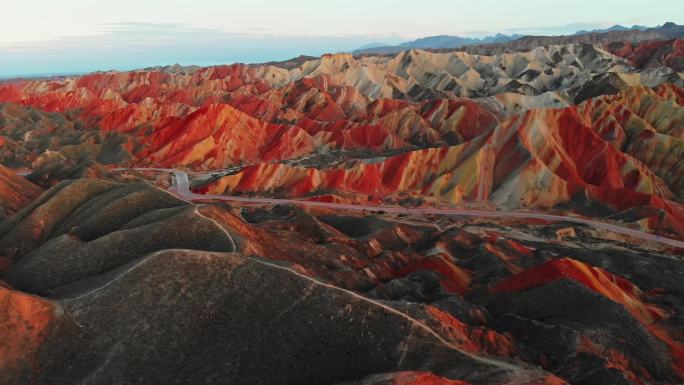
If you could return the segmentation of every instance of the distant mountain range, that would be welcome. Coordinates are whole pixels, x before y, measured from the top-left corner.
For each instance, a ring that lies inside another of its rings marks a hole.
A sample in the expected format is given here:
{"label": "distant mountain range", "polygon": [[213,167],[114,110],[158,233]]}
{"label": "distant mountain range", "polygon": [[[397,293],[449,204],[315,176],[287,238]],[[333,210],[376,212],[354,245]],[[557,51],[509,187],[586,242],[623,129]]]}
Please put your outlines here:
{"label": "distant mountain range", "polygon": [[643,31],[648,29],[652,27],[638,25],[634,25],[630,27],[619,25],[614,25],[610,27],[602,29],[584,30],[577,31],[574,35],[580,35],[592,33],[603,33],[617,31],[625,31],[636,30]]}
{"label": "distant mountain range", "polygon": [[466,46],[482,44],[504,43],[516,40],[524,36],[516,34],[512,35],[497,34],[496,35],[480,38],[475,38],[445,35],[432,36],[418,39],[413,41],[405,42],[397,45],[391,46],[376,44],[368,44],[357,49],[353,53],[394,53],[410,49],[443,49],[460,48]]}
{"label": "distant mountain range", "polygon": [[517,34],[513,35],[497,34],[496,35],[483,38],[471,38],[454,36],[442,35],[418,39],[414,41],[399,44],[398,47],[419,48],[431,48],[435,47],[440,48],[456,48],[467,45],[497,43],[503,43],[515,40],[523,36]]}
{"label": "distant mountain range", "polygon": [[412,49],[455,49],[467,47],[484,45],[503,46],[514,49],[525,48],[531,45],[536,46],[554,44],[589,43],[600,43],[604,44],[616,41],[638,42],[647,40],[670,39],[684,36],[684,27],[670,22],[661,26],[649,27],[638,25],[628,27],[617,25],[604,29],[598,29],[589,31],[581,30],[571,35],[543,36],[525,36],[517,34],[511,35],[499,34],[482,38],[474,38],[444,35],[427,37],[391,46],[367,45],[354,51],[353,54],[390,54]]}

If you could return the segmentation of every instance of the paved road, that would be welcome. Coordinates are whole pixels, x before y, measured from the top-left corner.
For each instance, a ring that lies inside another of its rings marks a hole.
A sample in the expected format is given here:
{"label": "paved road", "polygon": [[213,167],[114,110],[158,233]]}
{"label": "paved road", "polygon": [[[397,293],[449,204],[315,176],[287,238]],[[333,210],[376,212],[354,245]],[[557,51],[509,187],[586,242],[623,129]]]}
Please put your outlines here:
{"label": "paved road", "polygon": [[[184,200],[192,201],[207,200],[217,200],[231,202],[274,204],[294,204],[302,206],[317,207],[362,211],[382,211],[391,213],[444,215],[489,218],[537,219],[557,222],[561,221],[586,225],[620,234],[628,235],[645,240],[684,249],[684,241],[667,238],[614,224],[585,218],[548,214],[529,212],[507,212],[492,210],[452,208],[407,208],[395,206],[361,205],[305,201],[292,199],[258,198],[221,195],[199,194],[191,192],[188,174],[183,171],[161,168],[134,168],[138,171],[153,171],[174,174],[175,182],[168,190]],[[112,169],[116,171],[123,171],[127,169]]]}

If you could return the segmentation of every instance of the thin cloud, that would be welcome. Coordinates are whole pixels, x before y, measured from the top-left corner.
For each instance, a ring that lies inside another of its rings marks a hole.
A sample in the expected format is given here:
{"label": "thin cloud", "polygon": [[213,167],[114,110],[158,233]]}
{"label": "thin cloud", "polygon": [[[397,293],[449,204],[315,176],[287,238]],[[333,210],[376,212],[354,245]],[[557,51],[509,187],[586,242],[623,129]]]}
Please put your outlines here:
{"label": "thin cloud", "polygon": [[[0,45],[0,75],[60,72],[80,72],[115,69],[123,70],[176,63],[206,65],[240,62],[252,63],[287,59],[300,55],[320,55],[324,53],[350,51],[379,38],[358,35],[336,36],[277,36],[270,31],[258,27],[243,33],[232,33],[213,28],[200,27],[177,23],[155,23],[120,22],[99,25],[97,33],[91,35],[60,37],[44,41]],[[396,40],[379,40],[390,45]]]}
{"label": "thin cloud", "polygon": [[598,21],[594,22],[589,22],[573,23],[557,26],[530,27],[512,28],[505,29],[505,33],[526,34],[531,34],[535,35],[540,34],[544,35],[571,34],[583,30],[589,30],[605,28],[612,26],[619,23],[604,21]]}

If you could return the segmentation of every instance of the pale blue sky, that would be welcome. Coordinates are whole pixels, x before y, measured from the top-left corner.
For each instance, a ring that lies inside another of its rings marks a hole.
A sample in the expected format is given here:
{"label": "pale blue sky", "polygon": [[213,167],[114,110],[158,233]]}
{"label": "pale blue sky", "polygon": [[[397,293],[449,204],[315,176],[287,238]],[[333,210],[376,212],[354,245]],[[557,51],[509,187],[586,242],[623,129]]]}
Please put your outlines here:
{"label": "pale blue sky", "polygon": [[119,0],[112,2],[97,0],[14,0],[4,8],[0,28],[0,75],[76,72],[110,69],[128,69],[176,63],[205,65],[235,62],[256,62],[285,59],[301,54],[318,55],[322,53],[349,50],[371,42],[394,43],[437,34],[480,36],[496,33],[547,34],[571,33],[577,30],[604,27],[615,24],[631,25],[635,24],[656,25],[668,21],[684,24],[684,8],[681,0],[568,0],[564,1],[536,0],[326,0]]}

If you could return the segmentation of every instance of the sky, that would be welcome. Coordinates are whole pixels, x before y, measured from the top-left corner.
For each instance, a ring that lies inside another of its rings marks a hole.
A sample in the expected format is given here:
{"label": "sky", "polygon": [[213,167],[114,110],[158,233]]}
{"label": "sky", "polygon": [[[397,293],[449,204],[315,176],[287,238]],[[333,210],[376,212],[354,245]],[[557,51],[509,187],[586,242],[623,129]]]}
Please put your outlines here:
{"label": "sky", "polygon": [[123,0],[106,2],[99,0],[7,0],[0,25],[0,77],[39,74],[78,73],[99,70],[123,70],[178,63],[184,65],[210,65],[239,62],[251,63],[288,59],[302,54],[311,55],[352,50],[370,43],[394,44],[422,37],[442,34],[475,37],[481,37],[497,33],[545,35],[573,33],[578,30],[604,28],[615,24],[655,26],[668,21],[684,24],[684,8],[679,0],[421,0]]}

